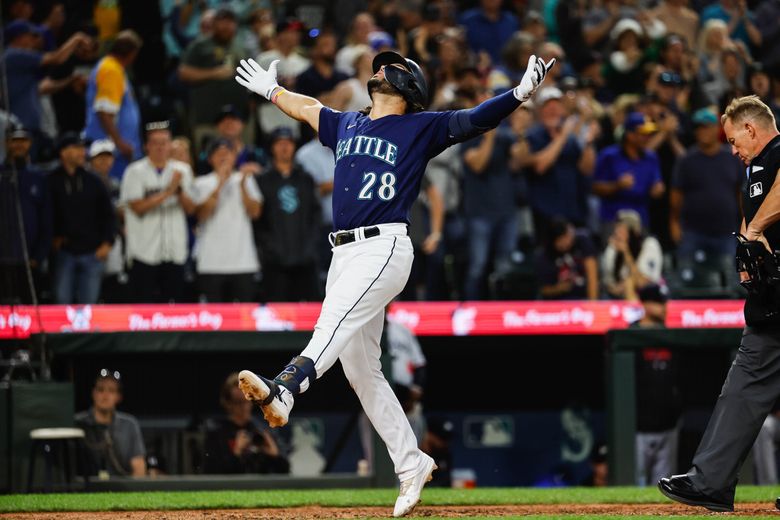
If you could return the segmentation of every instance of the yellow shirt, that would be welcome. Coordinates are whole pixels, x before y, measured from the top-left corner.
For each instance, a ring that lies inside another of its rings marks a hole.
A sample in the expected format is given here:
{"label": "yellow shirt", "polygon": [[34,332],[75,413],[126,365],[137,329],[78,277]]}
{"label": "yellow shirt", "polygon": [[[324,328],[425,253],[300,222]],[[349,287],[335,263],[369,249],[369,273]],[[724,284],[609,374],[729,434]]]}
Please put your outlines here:
{"label": "yellow shirt", "polygon": [[97,91],[95,96],[94,105],[94,110],[113,114],[118,114],[126,86],[124,68],[114,56],[108,55],[102,60],[96,73],[96,83]]}

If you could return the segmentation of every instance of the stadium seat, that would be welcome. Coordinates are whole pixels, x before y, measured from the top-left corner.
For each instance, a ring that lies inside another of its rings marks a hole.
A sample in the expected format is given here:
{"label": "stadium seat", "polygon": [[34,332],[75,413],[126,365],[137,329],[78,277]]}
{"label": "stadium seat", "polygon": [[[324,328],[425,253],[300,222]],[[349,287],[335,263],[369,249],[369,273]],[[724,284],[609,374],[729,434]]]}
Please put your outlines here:
{"label": "stadium seat", "polygon": [[[56,464],[61,468],[66,491],[72,491],[71,484],[76,473],[76,468],[81,470],[84,483],[83,490],[87,492],[89,485],[89,477],[87,473],[86,448],[84,444],[85,432],[79,428],[38,428],[30,431],[31,447],[28,470],[27,493],[32,492],[35,479],[36,458],[39,453],[43,455],[45,472],[44,491],[49,492],[53,491],[53,475]],[[75,455],[77,464],[75,469],[70,460]],[[75,454],[70,451],[72,445],[75,450]]]}

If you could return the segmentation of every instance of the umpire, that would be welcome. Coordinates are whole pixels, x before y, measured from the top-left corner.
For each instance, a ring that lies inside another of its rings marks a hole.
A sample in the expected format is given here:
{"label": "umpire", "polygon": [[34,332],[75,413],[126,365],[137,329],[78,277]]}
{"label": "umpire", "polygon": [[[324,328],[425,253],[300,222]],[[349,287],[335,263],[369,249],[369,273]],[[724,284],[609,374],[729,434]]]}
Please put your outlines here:
{"label": "umpire", "polygon": [[[780,395],[780,287],[772,251],[780,247],[780,188],[774,184],[780,168],[780,137],[772,111],[755,95],[735,99],[730,103],[721,119],[726,136],[732,150],[747,166],[746,173],[747,178],[742,191],[743,218],[741,232],[754,247],[761,243],[770,251],[758,248],[759,252],[769,260],[764,265],[773,265],[774,273],[769,273],[764,269],[749,269],[739,274],[748,292],[744,310],[746,325],[739,350],[726,379],[706,430],[693,460],[693,466],[688,473],[659,479],[659,490],[673,500],[715,511],[733,511],[735,489],[739,470],[756,438],[767,415]],[[745,259],[739,252],[745,250],[740,246],[737,259],[742,263]],[[780,508],[780,498],[776,504]]]}

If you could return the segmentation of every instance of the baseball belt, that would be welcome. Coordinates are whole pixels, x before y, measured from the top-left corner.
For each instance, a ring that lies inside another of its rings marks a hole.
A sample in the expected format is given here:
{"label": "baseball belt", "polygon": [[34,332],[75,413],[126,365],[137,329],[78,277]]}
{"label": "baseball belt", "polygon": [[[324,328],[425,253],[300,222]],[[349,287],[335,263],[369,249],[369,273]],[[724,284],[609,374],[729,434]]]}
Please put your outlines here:
{"label": "baseball belt", "polygon": [[[350,243],[355,242],[357,239],[355,230],[350,230],[336,233],[334,239],[334,247],[336,247]],[[363,229],[363,234],[365,238],[372,238],[380,235],[380,230],[377,226],[373,226]]]}

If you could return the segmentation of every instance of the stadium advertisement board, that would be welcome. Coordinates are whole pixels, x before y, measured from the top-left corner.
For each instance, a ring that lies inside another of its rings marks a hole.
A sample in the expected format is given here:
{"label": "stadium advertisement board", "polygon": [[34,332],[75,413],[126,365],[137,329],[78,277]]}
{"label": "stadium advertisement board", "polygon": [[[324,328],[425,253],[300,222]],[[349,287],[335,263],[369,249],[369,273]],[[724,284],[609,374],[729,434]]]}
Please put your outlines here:
{"label": "stadium advertisement board", "polygon": [[[0,338],[25,338],[36,333],[162,331],[312,331],[320,311],[320,303],[276,303],[267,305],[249,304],[110,305],[64,306],[0,306]],[[548,334],[603,334],[612,329],[623,329],[641,316],[642,308],[638,303],[606,301],[578,301],[556,302],[530,301],[493,301],[489,302],[397,302],[392,305],[391,317],[405,324],[418,335],[441,336]],[[666,326],[678,328],[739,328],[744,326],[743,302],[738,300],[699,300],[695,301],[669,301]]]}

